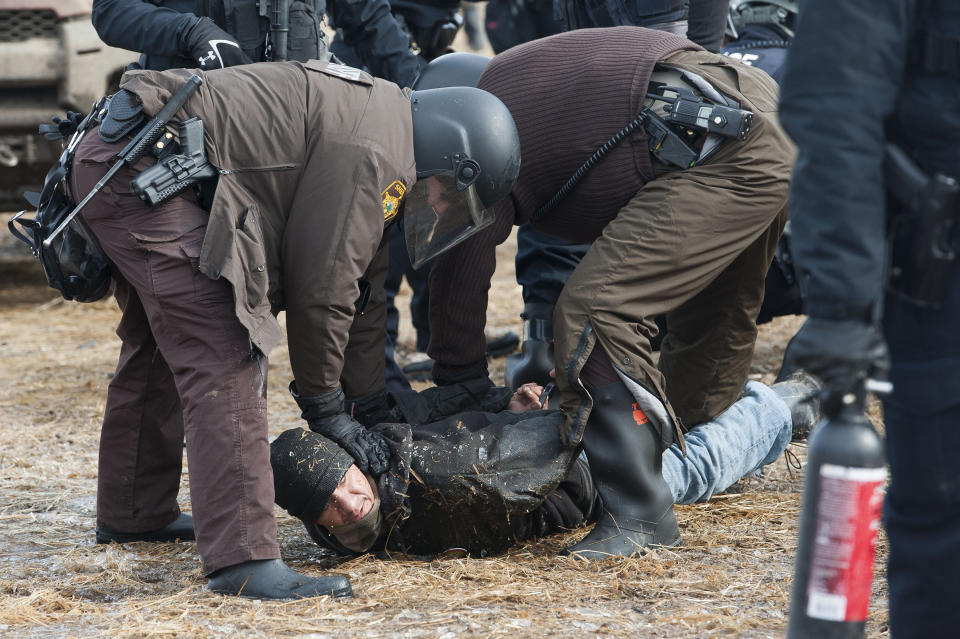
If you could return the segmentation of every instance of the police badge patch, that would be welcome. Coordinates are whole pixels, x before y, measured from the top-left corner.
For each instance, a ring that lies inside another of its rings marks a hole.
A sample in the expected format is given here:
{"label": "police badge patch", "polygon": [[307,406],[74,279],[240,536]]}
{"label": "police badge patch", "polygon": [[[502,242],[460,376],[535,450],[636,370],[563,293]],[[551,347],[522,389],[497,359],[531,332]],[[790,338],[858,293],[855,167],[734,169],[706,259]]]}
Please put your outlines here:
{"label": "police badge patch", "polygon": [[382,193],[382,202],[384,218],[385,222],[392,220],[397,214],[400,204],[405,194],[406,188],[404,184],[400,181],[393,181]]}

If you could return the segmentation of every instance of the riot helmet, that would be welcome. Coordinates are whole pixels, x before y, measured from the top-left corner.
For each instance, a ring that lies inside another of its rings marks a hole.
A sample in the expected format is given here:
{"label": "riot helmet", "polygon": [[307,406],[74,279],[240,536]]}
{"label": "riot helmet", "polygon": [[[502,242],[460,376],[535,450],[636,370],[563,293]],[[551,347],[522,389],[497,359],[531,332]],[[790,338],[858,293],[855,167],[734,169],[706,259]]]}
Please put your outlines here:
{"label": "riot helmet", "polygon": [[432,60],[427,64],[414,84],[414,90],[424,90],[438,88],[460,86],[476,86],[484,70],[491,60],[488,56],[467,52],[454,52],[443,55]]}
{"label": "riot helmet", "polygon": [[729,16],[727,28],[727,34],[734,38],[739,37],[738,30],[749,24],[758,24],[768,26],[779,32],[784,38],[789,40],[793,38],[798,8],[798,0],[731,0],[729,10]]}
{"label": "riot helmet", "polygon": [[507,107],[491,93],[471,87],[451,87],[410,92],[417,181],[405,196],[403,222],[406,241],[412,265],[416,268],[471,236],[494,221],[494,206],[511,192],[520,170],[520,144],[516,125]]}

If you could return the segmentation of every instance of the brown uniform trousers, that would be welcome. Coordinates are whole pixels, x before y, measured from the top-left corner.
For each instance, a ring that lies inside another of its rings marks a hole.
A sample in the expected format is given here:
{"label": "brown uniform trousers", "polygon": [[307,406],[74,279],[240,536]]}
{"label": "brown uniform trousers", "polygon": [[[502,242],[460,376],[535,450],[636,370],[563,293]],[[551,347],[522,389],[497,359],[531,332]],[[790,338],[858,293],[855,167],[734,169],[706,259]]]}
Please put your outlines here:
{"label": "brown uniform trousers", "polygon": [[[123,314],[117,332],[122,342],[117,371],[109,386],[100,442],[97,506],[97,526],[112,530],[136,533],[161,528],[178,517],[177,498],[185,436],[196,538],[205,574],[246,560],[278,558],[272,475],[270,464],[266,407],[267,358],[251,351],[249,334],[236,317],[232,287],[225,279],[213,280],[197,270],[208,214],[188,195],[177,197],[152,210],[131,193],[127,186],[135,175],[153,163],[147,157],[134,169],[123,168],[82,213],[114,266],[115,296]],[[103,175],[126,140],[111,145],[102,141],[95,130],[88,133],[78,149],[70,184],[74,194],[86,194]]]}
{"label": "brown uniform trousers", "polygon": [[[635,396],[641,409],[658,425],[664,447],[674,440],[683,443],[682,433],[697,424],[713,419],[740,398],[747,377],[757,334],[756,319],[763,299],[764,279],[787,218],[786,201],[794,148],[776,120],[777,88],[774,81],[757,70],[704,52],[673,53],[663,63],[695,72],[756,115],[747,141],[728,141],[704,165],[669,172],[647,183],[603,230],[565,285],[554,314],[557,379],[574,442],[579,440],[593,404],[580,379],[581,370],[598,341]],[[651,318],[665,313],[668,328],[657,364],[648,341],[657,331]]]}

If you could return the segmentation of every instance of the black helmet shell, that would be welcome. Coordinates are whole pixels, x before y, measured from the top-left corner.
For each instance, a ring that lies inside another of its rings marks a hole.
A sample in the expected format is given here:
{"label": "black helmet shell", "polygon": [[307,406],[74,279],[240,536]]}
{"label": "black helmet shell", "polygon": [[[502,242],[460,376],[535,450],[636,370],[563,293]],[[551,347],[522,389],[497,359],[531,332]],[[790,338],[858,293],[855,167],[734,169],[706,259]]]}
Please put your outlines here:
{"label": "black helmet shell", "polygon": [[520,150],[519,135],[513,118],[506,106],[494,94],[472,87],[450,87],[415,91],[410,93],[412,112],[415,161],[418,177],[453,169],[467,157],[479,164],[480,175],[476,182],[476,193],[485,207],[491,207],[510,193],[516,181],[520,167]]}
{"label": "black helmet shell", "polygon": [[422,90],[460,86],[476,87],[481,75],[492,58],[471,52],[454,52],[437,57],[427,64],[414,84],[413,90]]}

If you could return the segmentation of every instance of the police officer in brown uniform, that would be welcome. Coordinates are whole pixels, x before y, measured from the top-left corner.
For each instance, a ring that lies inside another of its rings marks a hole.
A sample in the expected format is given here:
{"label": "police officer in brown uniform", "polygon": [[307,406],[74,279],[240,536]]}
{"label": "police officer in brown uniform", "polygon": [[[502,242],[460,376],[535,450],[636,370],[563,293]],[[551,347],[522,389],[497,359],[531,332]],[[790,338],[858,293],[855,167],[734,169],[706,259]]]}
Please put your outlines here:
{"label": "police officer in brown uniform", "polygon": [[[386,469],[388,446],[345,413],[340,380],[346,344],[360,294],[358,282],[375,255],[385,227],[404,210],[408,232],[422,231],[411,251],[428,259],[493,215],[488,208],[510,190],[520,163],[515,124],[501,102],[486,92],[467,88],[412,92],[349,67],[314,61],[246,65],[203,73],[203,83],[175,119],[202,118],[207,158],[220,174],[207,211],[190,191],[151,208],[131,191],[130,181],[152,163],[148,160],[121,170],[82,213],[112,263],[116,298],[123,313],[118,332],[122,342],[119,366],[109,387],[102,432],[97,527],[118,537],[168,539],[176,535],[179,512],[176,502],[185,434],[197,547],[212,591],[262,598],[292,598],[319,594],[350,595],[350,585],[344,577],[305,578],[279,560],[266,414],[266,357],[283,336],[275,314],[284,309],[293,376],[291,390],[311,428],[339,443],[364,471],[377,475]],[[187,70],[130,72],[113,100],[154,115],[191,74]],[[78,146],[70,182],[75,199],[87,194],[113,163],[126,140],[106,141],[91,131]]]}
{"label": "police officer in brown uniform", "polygon": [[[661,477],[661,451],[692,426],[714,418],[736,401],[744,389],[757,333],[755,321],[763,296],[764,278],[786,218],[785,204],[794,149],[776,121],[777,86],[765,73],[701,48],[678,36],[637,27],[576,30],[520,45],[494,58],[476,85],[498,96],[512,112],[520,134],[524,162],[516,186],[499,208],[495,224],[432,264],[430,356],[435,359],[434,379],[441,385],[486,376],[483,334],[488,285],[495,266],[495,246],[506,239],[512,225],[532,221],[535,229],[572,241],[593,244],[566,284],[553,316],[556,375],[570,443],[583,443],[606,511],[591,534],[571,550],[586,558],[632,554],[649,545],[680,542],[670,495]],[[681,94],[669,86],[689,91],[714,124],[732,123],[747,110],[753,115],[744,136],[669,120],[672,98]],[[657,330],[651,318],[666,313],[668,329],[657,364],[648,343]]]}

